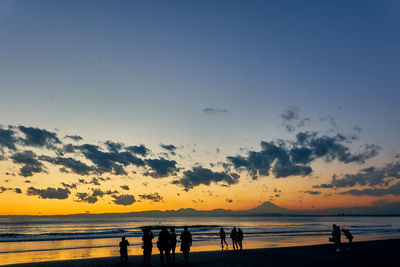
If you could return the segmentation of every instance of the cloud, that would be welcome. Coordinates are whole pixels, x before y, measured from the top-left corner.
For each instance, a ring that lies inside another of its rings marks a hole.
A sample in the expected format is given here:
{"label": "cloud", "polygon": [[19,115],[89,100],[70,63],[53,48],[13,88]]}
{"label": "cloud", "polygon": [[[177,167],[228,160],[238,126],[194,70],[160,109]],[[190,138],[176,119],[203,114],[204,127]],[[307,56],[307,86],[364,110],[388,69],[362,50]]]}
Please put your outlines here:
{"label": "cloud", "polygon": [[175,151],[177,148],[177,147],[171,144],[168,145],[164,144],[160,144],[160,147],[164,149],[169,151],[172,155],[176,155]]}
{"label": "cloud", "polygon": [[7,148],[10,150],[16,150],[16,146],[15,145],[17,142],[17,140],[15,136],[15,131],[9,128],[10,129],[3,129],[0,125],[0,151],[3,151],[3,148]]}
{"label": "cloud", "polygon": [[396,195],[394,196],[400,195],[400,182],[386,188],[374,188],[358,189],[354,189],[338,193],[344,195],[346,194],[356,196],[377,196],[392,195]]}
{"label": "cloud", "polygon": [[77,185],[76,183],[69,184],[62,182],[61,185],[66,188],[74,189],[78,186]]}
{"label": "cloud", "polygon": [[318,195],[322,193],[319,191],[314,191],[308,190],[306,191],[301,191],[301,192],[312,195]]}
{"label": "cloud", "polygon": [[72,172],[76,174],[83,175],[88,175],[92,170],[93,172],[94,168],[89,166],[82,162],[69,157],[69,158],[58,157],[54,158],[49,157],[45,156],[42,156],[38,159],[45,161],[58,165],[61,165],[65,167],[59,170],[66,173]]}
{"label": "cloud", "polygon": [[110,152],[117,153],[124,147],[123,143],[118,143],[110,141],[106,141],[105,144]]}
{"label": "cloud", "polygon": [[155,193],[149,194],[145,194],[139,195],[139,198],[152,201],[153,202],[161,202],[163,199],[163,197],[156,192]]}
{"label": "cloud", "polygon": [[193,167],[193,169],[185,171],[182,178],[178,180],[173,181],[173,184],[175,184],[183,186],[185,191],[187,191],[197,186],[202,185],[209,185],[212,183],[219,183],[221,182],[226,185],[230,185],[238,183],[239,179],[239,175],[232,173],[233,174],[228,174],[224,172],[215,172],[209,169],[201,167]]}
{"label": "cloud", "polygon": [[63,137],[66,139],[70,139],[77,142],[78,141],[82,141],[83,139],[81,136],[77,135],[67,135]]}
{"label": "cloud", "polygon": [[138,146],[130,146],[126,147],[126,150],[138,155],[145,156],[149,154],[150,153],[150,149],[147,148],[142,144]]}
{"label": "cloud", "polygon": [[126,175],[124,168],[125,167],[131,164],[137,166],[144,166],[144,162],[142,159],[138,158],[131,153],[127,151],[121,152],[115,151],[116,147],[112,148],[110,152],[105,152],[101,151],[99,147],[95,145],[87,144],[80,146],[75,147],[81,151],[86,158],[92,162],[96,166],[95,171],[101,174],[105,172],[109,172],[118,175]]}
{"label": "cloud", "polygon": [[57,133],[46,131],[48,130],[31,127],[19,126],[18,127],[18,128],[21,132],[25,134],[25,138],[21,139],[22,143],[28,146],[36,147],[40,147],[41,148],[45,147],[49,149],[54,149],[56,144],[61,144],[61,142],[58,138],[56,134]]}
{"label": "cloud", "polygon": [[130,189],[128,185],[121,185],[120,188],[124,190],[129,190]]}
{"label": "cloud", "polygon": [[226,113],[229,111],[225,109],[209,108],[205,108],[204,107],[203,112],[210,115],[216,115]]}
{"label": "cloud", "polygon": [[19,152],[14,154],[10,157],[13,161],[15,163],[19,164],[23,164],[23,165],[20,170],[20,175],[24,176],[25,177],[31,176],[35,173],[39,173],[43,171],[43,165],[42,163],[38,161],[36,154],[33,151],[29,150],[25,150],[27,151]]}
{"label": "cloud", "polygon": [[150,167],[150,171],[145,171],[144,175],[153,177],[154,178],[159,178],[166,177],[170,175],[175,175],[178,170],[179,172],[179,170],[176,166],[177,162],[173,160],[167,160],[163,158],[159,158],[161,159],[146,159],[145,162],[146,166]]}
{"label": "cloud", "polygon": [[[260,176],[268,176],[271,171],[276,178],[286,177],[295,175],[308,176],[312,171],[311,167],[300,164],[293,160],[293,155],[291,158],[290,151],[285,146],[285,144],[279,143],[261,141],[260,145],[261,147],[261,151],[249,151],[247,157],[238,156],[232,157],[233,156],[227,157],[227,160],[232,163],[235,169],[246,169],[253,178],[256,179]],[[301,152],[296,152],[296,158],[301,158],[297,155]]]}
{"label": "cloud", "polygon": [[86,192],[80,192],[76,193],[76,197],[79,198],[75,201],[80,202],[85,202],[91,204],[95,203],[101,198],[105,195],[112,195],[118,193],[117,191],[111,191],[109,190],[105,192],[99,189],[96,189],[92,188],[92,193],[90,194]]}
{"label": "cloud", "polygon": [[380,168],[374,167],[374,166],[362,169],[358,173],[354,174],[345,174],[339,179],[337,175],[333,175],[331,182],[327,184],[314,185],[313,188],[338,188],[353,187],[358,185],[363,186],[371,186],[369,187],[378,186],[386,186],[394,179],[400,179],[400,162],[393,163],[387,163],[384,167]]}
{"label": "cloud", "polygon": [[0,193],[3,193],[7,191],[13,191],[18,194],[21,194],[22,192],[23,191],[19,188],[7,188],[3,186],[0,186]]}
{"label": "cloud", "polygon": [[308,118],[300,118],[300,109],[296,106],[290,106],[287,108],[281,113],[280,118],[281,118],[283,122],[283,126],[287,129],[287,131],[291,132],[295,131],[296,128],[304,126],[306,122],[308,122],[311,120]]}
{"label": "cloud", "polygon": [[118,205],[128,206],[129,205],[134,204],[132,203],[136,202],[135,197],[132,195],[127,195],[124,194],[120,195],[112,195],[113,199],[114,198],[113,202]]}
{"label": "cloud", "polygon": [[71,193],[69,189],[65,188],[55,188],[49,187],[46,189],[38,189],[33,187],[29,187],[27,191],[27,195],[36,196],[34,195],[41,197],[39,198],[48,199],[67,199],[70,193]]}
{"label": "cloud", "polygon": [[98,201],[98,197],[95,197],[85,192],[78,192],[77,194],[76,192],[76,197],[78,198],[77,202],[85,202],[91,204],[96,203]]}
{"label": "cloud", "polygon": [[345,163],[365,163],[366,160],[376,156],[381,148],[376,145],[366,145],[363,151],[356,153],[351,153],[349,147],[343,144],[345,142],[351,142],[351,137],[347,137],[340,134],[333,136],[318,136],[318,132],[299,132],[296,136],[296,142],[280,140],[270,142],[260,141],[261,151],[249,151],[246,157],[242,156],[228,156],[227,159],[233,166],[237,170],[246,170],[256,179],[260,176],[268,176],[271,172],[276,178],[280,178],[299,175],[306,176],[312,174],[312,168],[308,165],[314,160],[321,158],[328,162],[335,160]]}

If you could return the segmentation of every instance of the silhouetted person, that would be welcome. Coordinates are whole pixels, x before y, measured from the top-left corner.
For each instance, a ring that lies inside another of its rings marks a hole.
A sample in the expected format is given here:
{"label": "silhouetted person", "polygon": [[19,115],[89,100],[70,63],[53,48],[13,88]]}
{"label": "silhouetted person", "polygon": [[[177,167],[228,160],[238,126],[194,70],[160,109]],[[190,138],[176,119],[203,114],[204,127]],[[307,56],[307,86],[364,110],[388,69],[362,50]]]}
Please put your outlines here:
{"label": "silhouetted person", "polygon": [[192,236],[190,232],[188,230],[188,226],[184,226],[184,230],[181,234],[180,236],[181,242],[181,251],[182,251],[185,258],[185,264],[189,263],[188,262],[188,259],[190,248],[192,245]]}
{"label": "silhouetted person", "polygon": [[146,266],[150,266],[150,262],[152,251],[152,240],[154,237],[154,236],[149,227],[146,227],[142,229],[143,233],[142,239],[143,243],[143,247],[142,245],[143,251],[144,261],[143,265]]}
{"label": "silhouetted person", "polygon": [[230,234],[230,238],[232,239],[233,250],[239,249],[238,248],[237,243],[238,235],[236,227],[234,227],[231,232]]}
{"label": "silhouetted person", "polygon": [[163,226],[159,234],[157,245],[159,249],[160,253],[160,257],[162,265],[164,265],[164,259],[163,254],[165,253],[168,266],[170,263],[170,234],[165,226]]}
{"label": "silhouetted person", "polygon": [[243,234],[243,230],[242,232],[241,228],[238,228],[238,237],[237,241],[238,239],[238,244],[240,248],[240,250],[242,250]]}
{"label": "silhouetted person", "polygon": [[124,238],[126,237],[122,237],[122,241],[119,243],[121,259],[121,263],[123,261],[128,261],[128,251],[127,247],[130,245],[128,241]]}
{"label": "silhouetted person", "polygon": [[352,241],[354,237],[352,235],[348,229],[342,229],[342,231],[348,240],[349,241],[348,246],[348,250],[351,250],[352,248]]}
{"label": "silhouetted person", "polygon": [[221,247],[223,251],[224,247],[224,243],[225,243],[227,250],[228,248],[228,243],[226,241],[226,234],[223,228],[221,227],[220,231]]}
{"label": "silhouetted person", "polygon": [[175,231],[175,227],[171,227],[170,230],[171,231],[170,234],[170,245],[172,253],[172,261],[175,262],[175,252],[177,240],[177,236]]}
{"label": "silhouetted person", "polygon": [[336,247],[336,252],[341,252],[341,234],[340,227],[335,224],[333,224],[332,227],[333,228],[332,232],[332,236],[334,240]]}

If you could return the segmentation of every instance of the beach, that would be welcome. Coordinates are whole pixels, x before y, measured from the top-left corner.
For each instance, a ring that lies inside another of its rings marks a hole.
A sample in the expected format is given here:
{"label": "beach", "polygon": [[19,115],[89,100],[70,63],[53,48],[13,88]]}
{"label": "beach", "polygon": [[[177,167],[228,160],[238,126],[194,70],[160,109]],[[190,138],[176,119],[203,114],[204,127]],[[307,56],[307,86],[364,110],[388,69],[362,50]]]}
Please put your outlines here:
{"label": "beach", "polygon": [[[388,240],[379,240],[373,241],[353,242],[353,251],[336,252],[333,244],[276,248],[257,249],[253,249],[241,251],[222,251],[194,252],[190,254],[188,266],[212,266],[216,267],[223,266],[399,266],[400,239],[392,239]],[[61,267],[72,266],[78,267],[83,266],[142,266],[142,256],[130,256],[128,262],[121,263],[119,257],[96,258],[88,259],[56,261],[32,263],[8,265],[18,267],[44,267],[57,266]],[[159,255],[155,253],[151,259],[152,266],[161,266]],[[184,266],[183,254],[179,253],[173,266]]]}

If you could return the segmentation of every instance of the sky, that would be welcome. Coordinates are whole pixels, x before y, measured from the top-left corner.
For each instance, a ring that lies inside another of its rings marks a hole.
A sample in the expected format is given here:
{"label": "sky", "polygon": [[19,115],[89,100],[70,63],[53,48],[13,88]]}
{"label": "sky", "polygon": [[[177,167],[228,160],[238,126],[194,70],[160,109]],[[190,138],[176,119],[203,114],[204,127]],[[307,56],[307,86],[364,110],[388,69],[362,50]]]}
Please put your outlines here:
{"label": "sky", "polygon": [[187,208],[206,210],[221,208],[237,210],[249,209],[268,201],[289,209],[322,209],[332,207],[375,206],[400,201],[400,89],[400,1],[76,1],[16,1],[0,0],[0,198],[0,214],[60,214],[122,212]]}

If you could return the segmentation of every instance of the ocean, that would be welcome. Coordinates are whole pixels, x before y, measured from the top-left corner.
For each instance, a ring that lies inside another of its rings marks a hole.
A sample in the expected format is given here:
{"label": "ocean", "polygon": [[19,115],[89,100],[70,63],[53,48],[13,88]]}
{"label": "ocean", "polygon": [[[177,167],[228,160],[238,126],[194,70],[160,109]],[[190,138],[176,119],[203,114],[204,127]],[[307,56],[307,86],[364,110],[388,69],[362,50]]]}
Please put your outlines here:
{"label": "ocean", "polygon": [[[66,218],[32,217],[23,219],[19,218],[0,217],[0,265],[20,263],[101,257],[119,256],[119,241],[123,235],[130,241],[129,255],[138,255],[142,253],[141,246],[141,227],[146,226],[151,226],[153,234],[157,236],[161,226],[175,226],[178,237],[184,225],[188,225],[193,237],[193,244],[192,251],[205,251],[220,250],[219,230],[222,226],[227,234],[227,241],[232,249],[229,234],[234,226],[241,228],[244,233],[244,249],[295,246],[328,243],[333,223],[350,230],[355,238],[354,241],[400,238],[400,217],[394,217],[324,216],[277,216],[275,217],[188,217],[138,218],[116,217],[104,219],[82,218]],[[157,237],[153,241],[153,254],[158,252],[155,244]],[[179,252],[179,241],[177,247]],[[344,237],[341,241],[346,241]]]}

